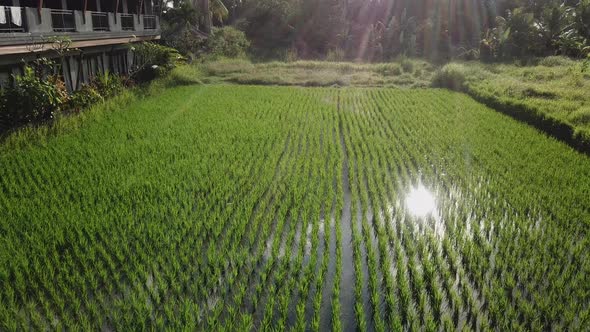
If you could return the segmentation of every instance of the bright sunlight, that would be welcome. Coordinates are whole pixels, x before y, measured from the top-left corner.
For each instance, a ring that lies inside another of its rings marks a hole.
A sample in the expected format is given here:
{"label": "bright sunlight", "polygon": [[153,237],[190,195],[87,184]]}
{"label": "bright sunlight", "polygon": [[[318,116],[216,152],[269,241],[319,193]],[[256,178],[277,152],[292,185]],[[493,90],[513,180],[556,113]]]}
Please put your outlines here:
{"label": "bright sunlight", "polygon": [[436,204],[435,199],[431,192],[425,188],[421,183],[418,187],[412,188],[408,195],[406,199],[406,205],[409,210],[411,214],[417,217],[423,218],[433,214],[436,208]]}

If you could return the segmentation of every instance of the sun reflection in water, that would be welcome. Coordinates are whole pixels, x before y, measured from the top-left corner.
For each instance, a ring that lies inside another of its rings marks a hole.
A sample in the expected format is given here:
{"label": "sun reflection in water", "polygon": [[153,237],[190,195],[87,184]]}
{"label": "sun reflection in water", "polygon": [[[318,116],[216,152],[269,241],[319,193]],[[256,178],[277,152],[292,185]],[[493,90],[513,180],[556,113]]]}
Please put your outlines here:
{"label": "sun reflection in water", "polygon": [[435,199],[432,193],[428,190],[421,184],[416,187],[411,189],[406,199],[406,205],[410,213],[415,217],[424,218],[428,216],[434,215],[436,208],[436,204]]}

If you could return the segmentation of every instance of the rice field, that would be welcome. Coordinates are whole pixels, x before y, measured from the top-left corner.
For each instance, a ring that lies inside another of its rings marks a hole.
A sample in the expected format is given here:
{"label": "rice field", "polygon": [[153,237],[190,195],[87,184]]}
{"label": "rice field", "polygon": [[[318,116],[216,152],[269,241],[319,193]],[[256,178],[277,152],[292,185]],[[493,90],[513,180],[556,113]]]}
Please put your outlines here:
{"label": "rice field", "polygon": [[585,330],[590,324],[590,158],[526,126],[481,105],[464,95],[443,90],[427,89],[261,87],[212,85],[174,88],[87,120],[76,130],[22,147],[0,146],[0,330],[169,330],[418,331],[510,331]]}

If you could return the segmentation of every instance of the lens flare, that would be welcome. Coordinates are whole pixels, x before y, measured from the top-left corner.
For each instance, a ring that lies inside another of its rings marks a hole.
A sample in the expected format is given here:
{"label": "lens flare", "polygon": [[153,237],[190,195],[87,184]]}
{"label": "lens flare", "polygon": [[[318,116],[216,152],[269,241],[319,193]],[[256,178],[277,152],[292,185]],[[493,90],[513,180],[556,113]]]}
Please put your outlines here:
{"label": "lens flare", "polygon": [[433,194],[429,191],[422,185],[420,185],[417,187],[412,189],[409,193],[406,199],[406,205],[408,209],[411,214],[417,217],[423,218],[433,214],[436,208],[436,203]]}

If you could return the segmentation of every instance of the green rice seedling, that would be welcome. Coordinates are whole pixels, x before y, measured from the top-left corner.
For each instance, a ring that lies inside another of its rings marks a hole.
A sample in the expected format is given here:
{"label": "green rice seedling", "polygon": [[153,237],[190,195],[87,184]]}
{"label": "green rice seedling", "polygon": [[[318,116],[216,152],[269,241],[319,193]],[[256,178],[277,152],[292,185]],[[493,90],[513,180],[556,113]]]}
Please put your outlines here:
{"label": "green rice seedling", "polygon": [[[496,113],[462,95],[442,90],[339,89],[205,85],[166,89],[153,96],[99,109],[70,129],[50,135],[43,128],[31,144],[0,144],[0,234],[4,246],[0,251],[0,329],[179,329],[197,326],[207,329],[232,329],[243,326],[302,330],[327,326],[346,330],[343,312],[354,314],[356,328],[381,331],[426,329],[516,330],[581,329],[586,316],[588,255],[585,250],[585,221],[588,217],[588,158],[528,127]],[[436,198],[436,217],[415,217],[404,204],[407,192],[421,182]],[[344,237],[344,180],[348,180],[352,216],[355,220],[350,243]],[[523,68],[519,80],[545,79],[551,73]],[[527,86],[508,98],[545,91],[542,87]],[[355,271],[349,287],[343,287],[344,266]],[[346,66],[329,69],[348,73],[371,69]],[[299,70],[315,70],[321,65],[315,64]],[[348,165],[348,176],[343,178],[343,165]],[[340,300],[354,297],[352,305]]]}
{"label": "green rice seedling", "polygon": [[305,329],[306,322],[305,321],[305,305],[303,301],[299,303],[298,303],[296,307],[297,313],[297,321],[294,329],[297,331],[304,331]]}

